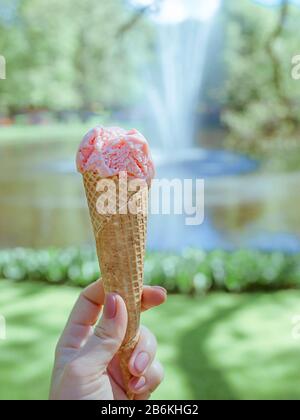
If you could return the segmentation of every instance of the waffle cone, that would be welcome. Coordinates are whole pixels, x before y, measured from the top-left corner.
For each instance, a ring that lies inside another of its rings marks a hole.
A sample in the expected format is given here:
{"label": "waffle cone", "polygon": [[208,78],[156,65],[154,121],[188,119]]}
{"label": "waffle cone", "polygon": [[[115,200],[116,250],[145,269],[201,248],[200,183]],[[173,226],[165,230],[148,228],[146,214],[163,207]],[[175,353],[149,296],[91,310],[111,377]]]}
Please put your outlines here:
{"label": "waffle cone", "polygon": [[[86,194],[97,247],[97,253],[102,276],[104,287],[106,293],[115,292],[122,296],[125,302],[128,313],[128,323],[125,337],[119,352],[120,362],[123,378],[129,400],[135,397],[129,392],[128,385],[131,375],[128,369],[128,362],[138,340],[141,308],[141,299],[144,271],[144,261],[147,225],[147,215],[148,193],[145,189],[135,193],[127,191],[127,198],[120,197],[119,177],[105,178],[105,181],[113,181],[117,199],[116,214],[100,214],[97,205],[101,193],[97,191],[97,184],[104,179],[94,173],[85,173],[83,177]],[[137,201],[138,205],[135,213],[120,214],[127,208],[128,202],[135,194],[139,194]]]}

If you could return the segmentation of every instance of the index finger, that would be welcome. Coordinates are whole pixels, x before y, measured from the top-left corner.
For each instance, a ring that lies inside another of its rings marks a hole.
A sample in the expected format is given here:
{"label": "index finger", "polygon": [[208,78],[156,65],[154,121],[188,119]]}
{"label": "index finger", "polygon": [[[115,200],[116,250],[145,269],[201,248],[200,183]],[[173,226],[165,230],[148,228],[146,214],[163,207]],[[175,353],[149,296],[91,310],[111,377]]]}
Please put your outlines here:
{"label": "index finger", "polygon": [[167,290],[159,286],[144,286],[143,289],[142,300],[141,305],[142,311],[145,311],[154,307],[158,306],[162,304],[166,301],[167,297]]}

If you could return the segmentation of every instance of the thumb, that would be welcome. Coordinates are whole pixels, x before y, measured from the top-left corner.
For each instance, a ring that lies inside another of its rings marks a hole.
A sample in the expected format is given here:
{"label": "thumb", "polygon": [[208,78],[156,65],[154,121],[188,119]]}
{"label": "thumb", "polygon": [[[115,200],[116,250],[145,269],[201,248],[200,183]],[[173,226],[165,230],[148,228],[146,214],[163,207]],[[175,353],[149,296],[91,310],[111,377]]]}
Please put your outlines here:
{"label": "thumb", "polygon": [[89,339],[84,347],[82,348],[78,357],[82,361],[84,361],[86,373],[91,374],[95,372],[104,372],[111,361],[121,346],[122,343],[125,336],[127,325],[127,313],[126,306],[121,296],[114,293],[111,293],[106,296],[103,315],[98,324],[95,328],[94,333]]}

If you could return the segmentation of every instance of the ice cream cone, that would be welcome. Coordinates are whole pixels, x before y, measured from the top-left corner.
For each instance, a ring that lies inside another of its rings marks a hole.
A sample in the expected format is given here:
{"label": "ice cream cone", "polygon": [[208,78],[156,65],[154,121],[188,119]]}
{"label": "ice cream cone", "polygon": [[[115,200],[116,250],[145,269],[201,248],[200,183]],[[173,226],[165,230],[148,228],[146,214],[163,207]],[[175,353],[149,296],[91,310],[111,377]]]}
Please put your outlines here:
{"label": "ice cream cone", "polygon": [[[124,214],[128,204],[126,200],[120,199],[119,176],[103,178],[96,172],[85,172],[83,176],[85,189],[96,242],[98,256],[105,292],[115,292],[121,295],[127,307],[128,315],[128,322],[126,334],[121,348],[119,352],[120,363],[128,398],[133,400],[134,396],[128,389],[128,383],[131,377],[128,367],[130,357],[138,341],[141,307],[141,297],[143,284],[145,245],[146,241],[147,219],[148,189],[135,192],[127,192],[128,201],[132,198],[134,194],[138,194],[138,210],[133,214],[128,211]],[[111,191],[116,192],[116,214],[100,214],[97,205],[101,193],[97,191],[97,185],[102,179],[113,181],[115,188]]]}

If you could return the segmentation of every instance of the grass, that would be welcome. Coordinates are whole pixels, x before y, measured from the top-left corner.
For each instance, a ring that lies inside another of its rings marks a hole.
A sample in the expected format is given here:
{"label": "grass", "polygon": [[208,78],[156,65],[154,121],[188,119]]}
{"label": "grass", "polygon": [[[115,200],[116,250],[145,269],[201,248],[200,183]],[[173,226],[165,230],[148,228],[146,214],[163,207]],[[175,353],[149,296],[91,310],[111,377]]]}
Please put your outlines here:
{"label": "grass", "polygon": [[[166,378],[159,390],[154,394],[154,398],[167,399],[300,399],[299,355],[300,351],[300,341],[292,339],[292,318],[299,313],[300,291],[281,291],[275,293],[241,294],[212,293],[205,297],[192,298],[178,295],[170,296],[167,305],[144,314],[143,322],[155,332],[159,343],[159,356],[166,369]],[[69,312],[78,294],[79,289],[62,286],[49,286],[31,282],[17,283],[0,280],[0,311],[7,321],[7,341],[0,341],[0,399],[47,399],[54,347]]]}
{"label": "grass", "polygon": [[[0,126],[0,145],[13,144],[20,144],[40,142],[58,141],[62,140],[78,143],[81,139],[83,134],[93,127],[99,124],[108,125],[118,125],[118,122],[113,119],[109,114],[105,114],[92,118],[88,121],[84,123],[79,121],[74,121],[67,123],[61,123],[53,122],[43,125],[30,125],[24,124],[9,126]],[[128,128],[136,124],[132,121],[128,123]],[[140,127],[140,122],[135,123]]]}
{"label": "grass", "polygon": [[38,125],[0,127],[0,144],[19,144],[41,142],[46,142],[56,140],[56,141],[63,140],[71,141],[73,140],[79,142],[81,135],[91,128],[92,124],[90,123],[85,124],[75,123],[70,124],[60,124]]}

